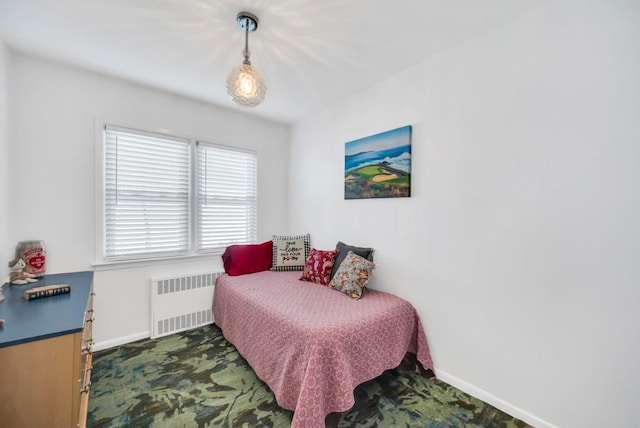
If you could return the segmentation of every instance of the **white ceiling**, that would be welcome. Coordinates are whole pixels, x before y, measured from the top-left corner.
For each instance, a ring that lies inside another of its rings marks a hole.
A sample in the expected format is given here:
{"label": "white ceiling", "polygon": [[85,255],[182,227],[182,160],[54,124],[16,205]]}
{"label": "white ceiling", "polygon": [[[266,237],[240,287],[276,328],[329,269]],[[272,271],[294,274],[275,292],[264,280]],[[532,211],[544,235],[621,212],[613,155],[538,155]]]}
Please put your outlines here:
{"label": "white ceiling", "polygon": [[[0,0],[0,38],[15,51],[46,58],[134,81],[290,124],[315,107],[355,92],[411,66],[432,55],[474,37],[539,5],[543,0]],[[242,62],[243,32],[237,25],[236,16],[243,9],[259,16],[259,29],[249,37],[252,64],[265,76],[269,88],[265,102],[256,108],[246,109],[235,106],[226,93],[225,82],[228,70]]]}

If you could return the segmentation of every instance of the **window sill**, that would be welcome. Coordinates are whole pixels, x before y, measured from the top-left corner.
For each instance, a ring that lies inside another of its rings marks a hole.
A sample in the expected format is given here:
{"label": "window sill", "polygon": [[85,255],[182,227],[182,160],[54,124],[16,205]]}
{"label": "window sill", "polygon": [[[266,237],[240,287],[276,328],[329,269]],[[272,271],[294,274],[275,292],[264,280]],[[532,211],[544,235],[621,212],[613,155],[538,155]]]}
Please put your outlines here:
{"label": "window sill", "polygon": [[202,260],[209,258],[218,258],[221,256],[222,252],[214,252],[216,253],[196,254],[181,256],[148,259],[126,260],[103,262],[96,262],[92,264],[92,266],[96,272],[102,271],[117,270],[169,264]]}

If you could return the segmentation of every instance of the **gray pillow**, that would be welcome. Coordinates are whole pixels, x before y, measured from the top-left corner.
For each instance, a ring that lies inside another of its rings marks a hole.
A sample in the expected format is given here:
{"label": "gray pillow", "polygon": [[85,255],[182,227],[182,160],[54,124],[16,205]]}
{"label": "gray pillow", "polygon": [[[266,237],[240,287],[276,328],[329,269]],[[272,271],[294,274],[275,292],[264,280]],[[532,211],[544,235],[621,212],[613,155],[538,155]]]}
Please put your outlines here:
{"label": "gray pillow", "polygon": [[352,246],[339,241],[336,246],[337,256],[331,272],[331,278],[332,280],[338,269],[340,265],[347,255],[349,251],[352,251],[356,254],[370,261],[373,261],[373,249],[371,248]]}

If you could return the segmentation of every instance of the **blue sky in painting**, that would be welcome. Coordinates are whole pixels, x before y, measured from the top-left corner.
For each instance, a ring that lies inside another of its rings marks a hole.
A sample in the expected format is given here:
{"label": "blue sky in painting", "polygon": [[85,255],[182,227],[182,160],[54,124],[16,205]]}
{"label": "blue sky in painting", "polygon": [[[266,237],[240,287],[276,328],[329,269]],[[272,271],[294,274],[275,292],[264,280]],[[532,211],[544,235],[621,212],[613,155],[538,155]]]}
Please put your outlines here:
{"label": "blue sky in painting", "polygon": [[403,127],[360,139],[345,143],[345,155],[348,156],[364,152],[373,151],[382,151],[393,147],[406,145],[410,144],[411,125]]}

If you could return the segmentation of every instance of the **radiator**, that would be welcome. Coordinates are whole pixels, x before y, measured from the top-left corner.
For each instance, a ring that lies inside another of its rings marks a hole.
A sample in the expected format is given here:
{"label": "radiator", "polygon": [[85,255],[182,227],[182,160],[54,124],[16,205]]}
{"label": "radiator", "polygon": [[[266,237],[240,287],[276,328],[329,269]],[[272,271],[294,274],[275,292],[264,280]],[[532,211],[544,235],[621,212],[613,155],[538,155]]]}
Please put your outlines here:
{"label": "radiator", "polygon": [[151,280],[151,338],[157,338],[208,324],[213,324],[212,305],[215,281],[223,272],[213,272],[200,274]]}

